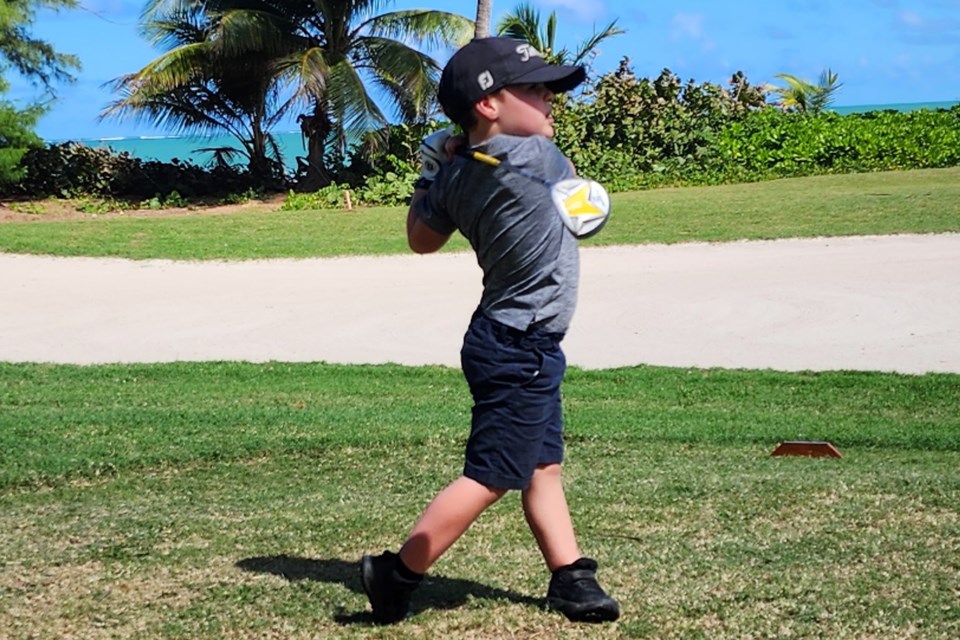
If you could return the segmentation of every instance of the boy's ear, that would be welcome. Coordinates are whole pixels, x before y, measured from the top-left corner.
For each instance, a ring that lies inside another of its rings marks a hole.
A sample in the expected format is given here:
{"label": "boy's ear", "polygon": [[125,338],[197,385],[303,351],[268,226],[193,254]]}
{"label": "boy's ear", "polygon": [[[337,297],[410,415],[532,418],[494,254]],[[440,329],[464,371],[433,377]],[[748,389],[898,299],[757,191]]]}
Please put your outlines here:
{"label": "boy's ear", "polygon": [[496,121],[499,116],[499,109],[500,103],[495,93],[484,96],[474,106],[475,110],[477,111],[478,115],[489,121]]}

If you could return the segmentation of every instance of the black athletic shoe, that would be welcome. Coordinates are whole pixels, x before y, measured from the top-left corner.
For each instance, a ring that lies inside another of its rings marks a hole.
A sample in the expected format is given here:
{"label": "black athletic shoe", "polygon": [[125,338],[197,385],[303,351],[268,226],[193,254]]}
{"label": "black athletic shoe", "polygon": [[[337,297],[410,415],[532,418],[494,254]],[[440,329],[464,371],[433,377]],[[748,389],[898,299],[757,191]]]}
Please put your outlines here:
{"label": "black athletic shoe", "polygon": [[408,616],[412,591],[419,585],[419,581],[405,578],[398,573],[397,568],[399,557],[390,551],[386,551],[378,556],[364,555],[361,561],[361,583],[371,604],[374,619],[381,624],[389,624],[399,622]]}
{"label": "black athletic shoe", "polygon": [[547,597],[550,607],[559,611],[572,621],[579,622],[605,622],[617,620],[620,613],[618,602],[606,594],[596,580],[597,561],[587,558],[581,558],[574,563],[560,568],[553,572],[549,586]]}

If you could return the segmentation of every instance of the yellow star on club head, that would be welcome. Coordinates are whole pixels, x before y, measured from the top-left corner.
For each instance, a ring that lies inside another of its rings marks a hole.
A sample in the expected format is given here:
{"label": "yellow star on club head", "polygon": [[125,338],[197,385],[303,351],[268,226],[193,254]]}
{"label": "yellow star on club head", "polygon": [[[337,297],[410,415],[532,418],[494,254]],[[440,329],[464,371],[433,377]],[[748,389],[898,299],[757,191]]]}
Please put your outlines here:
{"label": "yellow star on club head", "polygon": [[569,216],[594,215],[603,215],[603,211],[589,200],[590,188],[590,184],[584,184],[564,199],[564,205]]}

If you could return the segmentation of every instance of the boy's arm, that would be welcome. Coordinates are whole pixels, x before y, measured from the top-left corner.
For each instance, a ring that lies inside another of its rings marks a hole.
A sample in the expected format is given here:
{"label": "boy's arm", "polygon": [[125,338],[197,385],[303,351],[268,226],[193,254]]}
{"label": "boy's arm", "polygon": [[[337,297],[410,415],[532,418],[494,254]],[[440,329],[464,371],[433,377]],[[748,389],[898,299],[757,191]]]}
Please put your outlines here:
{"label": "boy's arm", "polygon": [[406,227],[409,247],[418,254],[432,253],[438,250],[445,244],[452,234],[441,234],[435,231],[425,224],[415,213],[415,204],[426,195],[428,189],[416,189],[413,195],[408,213]]}
{"label": "boy's arm", "polygon": [[454,136],[454,126],[446,128],[432,133],[424,138],[419,148],[421,160],[421,179],[417,181],[408,212],[406,227],[408,243],[413,251],[420,254],[431,253],[440,249],[447,241],[452,234],[442,234],[435,231],[428,226],[416,215],[415,206],[426,194],[430,186],[437,176],[441,167],[452,159],[456,145],[462,144],[461,136]]}

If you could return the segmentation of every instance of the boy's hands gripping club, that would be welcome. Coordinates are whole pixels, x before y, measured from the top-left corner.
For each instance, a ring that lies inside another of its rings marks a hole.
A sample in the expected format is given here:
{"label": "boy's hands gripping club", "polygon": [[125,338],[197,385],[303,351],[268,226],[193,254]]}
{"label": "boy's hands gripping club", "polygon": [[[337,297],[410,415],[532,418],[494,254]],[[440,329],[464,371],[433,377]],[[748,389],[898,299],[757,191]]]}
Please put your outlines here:
{"label": "boy's hands gripping club", "polygon": [[450,126],[430,134],[423,139],[420,145],[419,150],[422,165],[420,173],[421,177],[431,181],[435,180],[441,166],[450,159],[444,146],[454,133],[454,127]]}
{"label": "boy's hands gripping club", "polygon": [[421,162],[420,178],[415,185],[416,188],[429,188],[439,172],[442,165],[450,161],[456,147],[462,144],[463,137],[455,135],[455,126],[448,126],[425,137],[420,144],[419,151]]}

